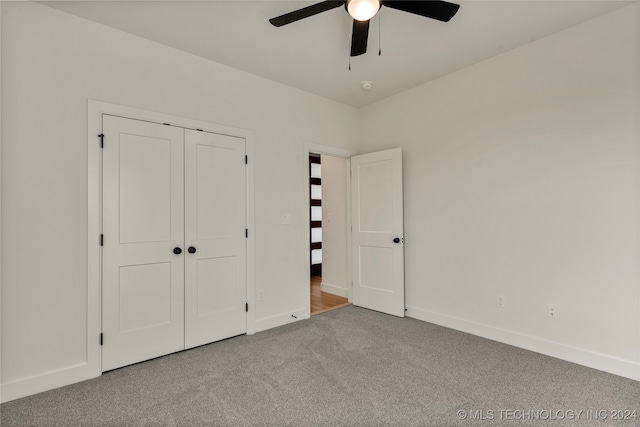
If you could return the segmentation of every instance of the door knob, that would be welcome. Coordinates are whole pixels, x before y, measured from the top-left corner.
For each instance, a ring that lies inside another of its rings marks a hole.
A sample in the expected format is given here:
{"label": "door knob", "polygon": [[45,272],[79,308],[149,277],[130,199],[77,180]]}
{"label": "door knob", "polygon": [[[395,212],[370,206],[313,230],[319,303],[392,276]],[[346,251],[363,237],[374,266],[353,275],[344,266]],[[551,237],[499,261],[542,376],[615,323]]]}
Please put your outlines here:
{"label": "door knob", "polygon": [[182,253],[182,249],[180,247],[176,247],[173,249],[173,253],[177,255],[178,255]]}
{"label": "door knob", "polygon": [[188,249],[188,253],[192,254],[195,253],[196,253],[196,248],[192,246],[191,245]]}
{"label": "door knob", "polygon": [[400,243],[400,238],[397,237],[393,239],[393,242],[396,243]]}

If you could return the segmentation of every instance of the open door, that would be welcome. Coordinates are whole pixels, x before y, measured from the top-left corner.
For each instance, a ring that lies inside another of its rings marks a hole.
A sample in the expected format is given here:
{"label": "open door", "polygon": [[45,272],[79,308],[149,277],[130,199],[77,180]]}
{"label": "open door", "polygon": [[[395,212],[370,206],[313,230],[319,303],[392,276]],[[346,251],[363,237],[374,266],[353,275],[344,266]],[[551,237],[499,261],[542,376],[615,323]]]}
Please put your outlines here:
{"label": "open door", "polygon": [[404,248],[403,223],[402,148],[395,148],[387,150],[351,157],[352,213],[353,289],[352,300],[354,305],[401,317],[404,317]]}

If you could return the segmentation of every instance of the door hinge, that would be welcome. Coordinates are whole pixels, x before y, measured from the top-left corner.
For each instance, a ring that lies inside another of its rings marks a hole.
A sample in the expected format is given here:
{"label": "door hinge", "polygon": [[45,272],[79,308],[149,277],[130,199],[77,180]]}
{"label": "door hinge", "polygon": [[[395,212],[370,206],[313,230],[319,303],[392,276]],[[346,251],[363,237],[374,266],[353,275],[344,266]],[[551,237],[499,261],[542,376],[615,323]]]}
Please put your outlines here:
{"label": "door hinge", "polygon": [[247,313],[249,310],[249,305],[250,304],[246,303],[245,310]]}
{"label": "door hinge", "polygon": [[104,236],[102,233],[100,236],[100,246],[104,246]]}
{"label": "door hinge", "polygon": [[248,238],[248,229],[245,229],[245,237]]}
{"label": "door hinge", "polygon": [[248,155],[245,155],[245,164],[248,164]]}
{"label": "door hinge", "polygon": [[104,134],[99,134],[98,136],[100,139],[100,147],[103,148],[104,148]]}
{"label": "door hinge", "polygon": [[103,333],[100,333],[100,344],[102,347],[103,343]]}

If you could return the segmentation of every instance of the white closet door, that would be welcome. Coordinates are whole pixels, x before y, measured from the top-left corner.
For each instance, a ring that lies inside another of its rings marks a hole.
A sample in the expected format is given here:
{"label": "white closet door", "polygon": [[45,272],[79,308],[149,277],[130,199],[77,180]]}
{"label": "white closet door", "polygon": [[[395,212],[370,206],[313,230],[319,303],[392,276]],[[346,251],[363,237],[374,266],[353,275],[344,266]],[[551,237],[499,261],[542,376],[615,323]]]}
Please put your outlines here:
{"label": "white closet door", "polygon": [[185,347],[189,348],[240,334],[246,333],[246,250],[245,139],[199,131],[185,130],[185,249]]}
{"label": "white closet door", "polygon": [[105,115],[103,119],[105,142],[103,153],[103,326],[102,371],[109,370],[184,349],[184,252],[175,255],[174,248],[183,249],[184,234],[183,129],[174,127]]}
{"label": "white closet door", "polygon": [[352,186],[353,304],[404,318],[404,258],[403,213],[402,158],[401,147],[388,150],[351,157]]}

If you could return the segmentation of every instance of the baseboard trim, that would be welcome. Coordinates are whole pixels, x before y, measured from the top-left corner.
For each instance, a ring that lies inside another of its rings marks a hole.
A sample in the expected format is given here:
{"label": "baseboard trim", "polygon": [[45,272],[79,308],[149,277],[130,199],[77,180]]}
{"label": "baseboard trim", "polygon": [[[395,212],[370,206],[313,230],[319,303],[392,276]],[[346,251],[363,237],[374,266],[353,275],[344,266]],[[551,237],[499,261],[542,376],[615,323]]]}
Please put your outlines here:
{"label": "baseboard trim", "polygon": [[0,401],[3,403],[46,391],[83,381],[100,376],[101,372],[96,374],[95,369],[91,369],[88,363],[86,362],[59,369],[50,371],[40,374],[7,382],[1,385],[1,392]]}
{"label": "baseboard trim", "polygon": [[321,282],[321,292],[324,292],[339,296],[341,297],[348,298],[348,290],[345,288],[327,283],[325,282]]}
{"label": "baseboard trim", "polygon": [[261,332],[266,330],[309,318],[309,308],[301,308],[295,310],[268,317],[257,319],[254,322],[254,333]]}
{"label": "baseboard trim", "polygon": [[498,328],[480,323],[419,308],[408,306],[406,314],[409,317],[471,334],[564,360],[606,372],[635,380],[640,382],[640,363],[632,360],[624,359],[563,344],[509,330]]}

